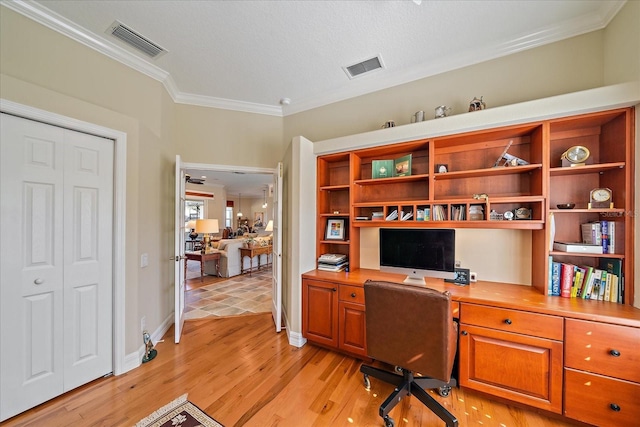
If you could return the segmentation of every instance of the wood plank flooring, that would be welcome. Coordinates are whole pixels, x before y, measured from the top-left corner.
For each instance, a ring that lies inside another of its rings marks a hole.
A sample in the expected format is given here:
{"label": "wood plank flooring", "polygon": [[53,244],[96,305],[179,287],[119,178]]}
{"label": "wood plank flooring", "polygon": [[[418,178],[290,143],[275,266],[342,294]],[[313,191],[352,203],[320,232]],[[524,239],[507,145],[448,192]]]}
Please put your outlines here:
{"label": "wood plank flooring", "polygon": [[[6,421],[2,426],[131,426],[161,406],[187,392],[189,400],[226,426],[383,426],[378,410],[379,406],[392,391],[392,387],[372,378],[370,392],[364,388],[358,360],[307,344],[302,349],[289,346],[285,332],[275,334],[270,313],[221,318],[209,318],[186,321],[182,343],[175,345],[172,340],[173,330],[168,331],[164,342],[157,343],[158,357],[125,375],[100,379]],[[494,402],[469,391],[454,388],[448,398],[432,395],[456,415],[461,426],[532,427],[562,427],[570,424],[523,409]],[[442,422],[413,397],[404,399],[391,413],[398,427],[429,426],[444,426]]]}

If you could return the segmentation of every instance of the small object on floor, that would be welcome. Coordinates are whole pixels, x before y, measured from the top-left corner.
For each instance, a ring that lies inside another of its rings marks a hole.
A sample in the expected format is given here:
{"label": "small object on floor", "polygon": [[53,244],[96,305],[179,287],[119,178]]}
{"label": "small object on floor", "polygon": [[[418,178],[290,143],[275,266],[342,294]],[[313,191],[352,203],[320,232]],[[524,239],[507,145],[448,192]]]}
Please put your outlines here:
{"label": "small object on floor", "polygon": [[150,337],[149,333],[145,330],[144,332],[143,330],[143,341],[145,345],[145,354],[142,359],[142,363],[146,363],[152,360],[156,357],[157,353],[157,350],[153,348],[153,344]]}

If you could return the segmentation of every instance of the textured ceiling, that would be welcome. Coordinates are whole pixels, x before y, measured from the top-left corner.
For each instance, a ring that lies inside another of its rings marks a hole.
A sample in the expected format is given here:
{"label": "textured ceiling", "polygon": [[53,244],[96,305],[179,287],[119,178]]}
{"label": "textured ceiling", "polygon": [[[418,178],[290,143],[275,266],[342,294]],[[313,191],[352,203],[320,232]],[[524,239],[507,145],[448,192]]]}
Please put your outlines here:
{"label": "textured ceiling", "polygon": [[[308,0],[286,1],[153,1],[102,1],[16,0],[1,3],[41,22],[163,82],[175,101],[266,114],[287,115],[534,47],[605,27],[625,1],[593,1],[571,0],[537,1],[418,1],[406,0],[384,1],[326,1]],[[169,51],[154,60],[125,45],[105,32],[116,19]],[[385,68],[350,80],[342,68],[376,55],[381,55]],[[292,99],[290,105],[281,106],[279,100],[284,97]]]}

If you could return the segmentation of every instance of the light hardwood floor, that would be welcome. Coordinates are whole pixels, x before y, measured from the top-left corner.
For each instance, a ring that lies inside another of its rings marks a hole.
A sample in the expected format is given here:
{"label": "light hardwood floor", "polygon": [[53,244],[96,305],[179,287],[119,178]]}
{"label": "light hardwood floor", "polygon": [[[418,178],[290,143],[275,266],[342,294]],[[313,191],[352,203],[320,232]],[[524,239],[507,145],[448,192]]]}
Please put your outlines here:
{"label": "light hardwood floor", "polygon": [[[358,360],[310,345],[299,348],[289,346],[285,332],[275,334],[270,314],[253,314],[233,317],[190,320],[186,322],[182,342],[176,346],[172,341],[173,328],[166,334],[165,341],[157,344],[158,356],[150,362],[121,376],[100,379],[15,417],[2,424],[7,426],[131,426],[161,406],[187,392],[190,400],[225,426],[383,426],[377,409],[392,390],[391,386],[372,378],[370,392],[364,388]],[[449,397],[443,398],[433,393],[458,418],[460,426],[535,427],[569,425],[531,411],[492,402],[469,391],[453,389]],[[391,413],[398,427],[427,426],[444,426],[442,422],[413,398],[403,400]]]}

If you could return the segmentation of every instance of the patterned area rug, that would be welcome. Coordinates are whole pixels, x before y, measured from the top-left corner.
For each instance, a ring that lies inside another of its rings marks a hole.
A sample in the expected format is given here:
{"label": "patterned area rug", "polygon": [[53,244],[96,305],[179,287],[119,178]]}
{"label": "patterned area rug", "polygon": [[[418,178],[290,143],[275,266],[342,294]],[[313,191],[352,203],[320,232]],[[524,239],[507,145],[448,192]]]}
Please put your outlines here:
{"label": "patterned area rug", "polygon": [[206,414],[195,405],[187,400],[187,395],[186,393],[168,404],[160,408],[136,424],[135,427],[197,427],[201,426],[206,427],[225,427]]}

